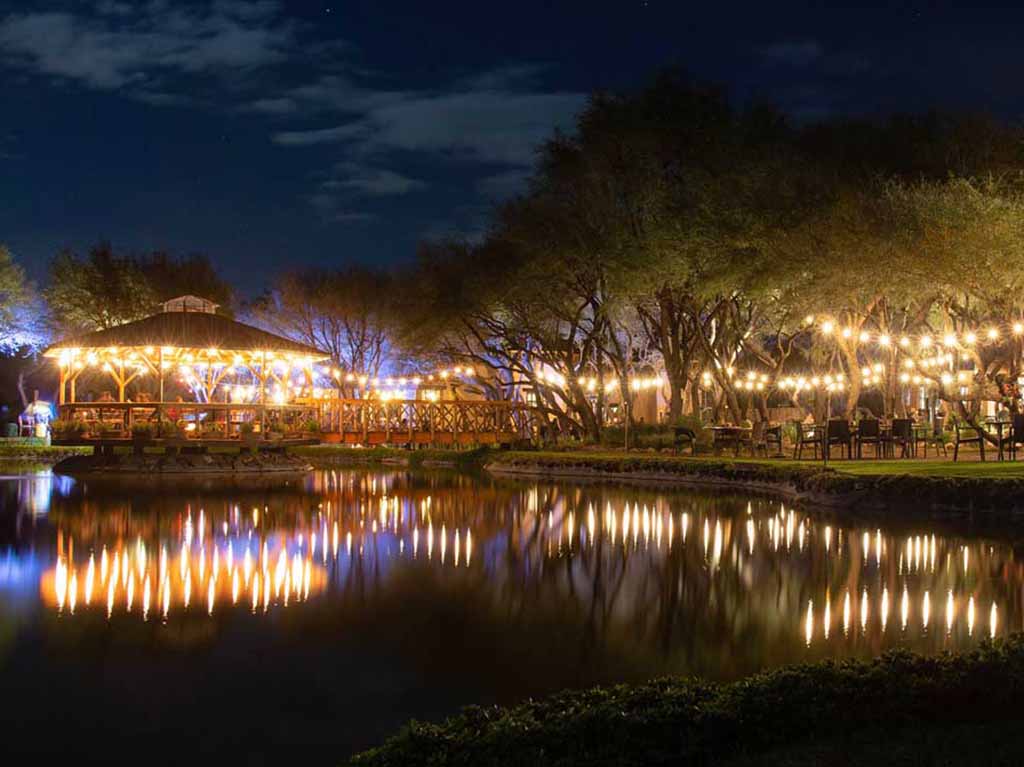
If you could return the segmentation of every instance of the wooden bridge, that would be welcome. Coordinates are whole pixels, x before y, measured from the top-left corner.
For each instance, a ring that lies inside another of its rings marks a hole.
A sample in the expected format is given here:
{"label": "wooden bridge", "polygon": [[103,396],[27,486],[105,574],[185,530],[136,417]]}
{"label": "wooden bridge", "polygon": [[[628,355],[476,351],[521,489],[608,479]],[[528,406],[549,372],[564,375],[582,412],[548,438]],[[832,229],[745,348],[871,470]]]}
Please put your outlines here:
{"label": "wooden bridge", "polygon": [[[539,425],[536,410],[524,404],[500,401],[460,401],[392,400],[324,398],[299,400],[289,404],[166,402],[78,402],[59,405],[62,423],[77,425],[70,433],[54,434],[55,444],[114,446],[138,441],[138,426],[147,425],[144,441],[154,445],[186,443],[199,447],[257,443],[266,447],[294,443],[326,442],[359,445],[449,446],[511,444],[532,439]],[[319,431],[311,430],[314,421]],[[167,434],[168,424],[175,425]]]}
{"label": "wooden bridge", "polygon": [[329,399],[319,401],[319,421],[323,441],[367,445],[429,445],[442,446],[506,444],[529,440],[535,435],[538,424],[536,411],[525,404],[501,401],[461,401]]}

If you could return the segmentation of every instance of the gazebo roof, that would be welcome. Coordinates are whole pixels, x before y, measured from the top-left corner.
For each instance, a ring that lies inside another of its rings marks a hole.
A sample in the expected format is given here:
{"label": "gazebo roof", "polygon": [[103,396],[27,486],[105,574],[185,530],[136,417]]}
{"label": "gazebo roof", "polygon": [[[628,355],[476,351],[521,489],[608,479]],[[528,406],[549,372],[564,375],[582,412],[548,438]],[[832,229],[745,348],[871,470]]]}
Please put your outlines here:
{"label": "gazebo roof", "polygon": [[43,354],[48,357],[58,357],[63,349],[93,349],[115,347],[168,347],[191,349],[215,349],[228,352],[261,351],[308,356],[318,360],[330,357],[327,352],[230,319],[224,316],[204,311],[165,311],[148,317],[111,328],[64,339],[49,347]]}

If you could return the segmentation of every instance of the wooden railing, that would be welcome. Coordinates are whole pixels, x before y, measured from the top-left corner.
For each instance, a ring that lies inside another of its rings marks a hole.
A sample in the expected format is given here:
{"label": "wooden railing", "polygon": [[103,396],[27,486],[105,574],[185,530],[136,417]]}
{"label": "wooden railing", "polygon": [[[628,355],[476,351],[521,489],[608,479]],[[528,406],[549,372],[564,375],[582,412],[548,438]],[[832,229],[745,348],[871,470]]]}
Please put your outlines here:
{"label": "wooden railing", "polygon": [[360,444],[479,444],[506,443],[530,439],[536,431],[535,411],[524,404],[500,401],[454,401],[400,400],[388,401],[353,399],[329,399],[320,401],[320,427],[331,439]]}
{"label": "wooden railing", "polygon": [[302,432],[307,421],[318,419],[318,407],[306,405],[271,405],[219,403],[173,402],[93,402],[64,404],[59,407],[60,420],[78,425],[92,439],[130,437],[135,426],[148,425],[152,438],[162,437],[167,424],[177,424],[176,432],[184,432],[179,436],[229,439],[238,437],[247,423],[252,425],[255,432],[278,430],[282,432]]}
{"label": "wooden railing", "polygon": [[[161,439],[165,423],[177,423],[176,436],[211,439],[237,439],[248,422],[257,434],[272,431],[288,434],[309,433],[308,422],[316,421],[323,441],[366,445],[381,444],[435,445],[506,444],[533,438],[538,426],[536,412],[525,404],[499,401],[459,401],[331,399],[317,399],[286,405],[181,402],[139,403],[102,402],[65,404],[60,406],[60,419],[81,425],[79,435],[88,440],[131,438],[133,427],[148,423],[152,437]],[[68,442],[66,436],[54,435],[61,441]]]}

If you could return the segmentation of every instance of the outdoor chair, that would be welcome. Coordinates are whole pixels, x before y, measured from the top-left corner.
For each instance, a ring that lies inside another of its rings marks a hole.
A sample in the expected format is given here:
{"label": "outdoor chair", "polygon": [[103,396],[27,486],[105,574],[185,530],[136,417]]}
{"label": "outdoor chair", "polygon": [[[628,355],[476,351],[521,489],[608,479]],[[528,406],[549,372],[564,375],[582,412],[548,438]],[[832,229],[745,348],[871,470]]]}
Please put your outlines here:
{"label": "outdoor chair", "polygon": [[750,450],[752,457],[755,456],[757,451],[761,450],[766,458],[768,456],[767,443],[767,423],[764,421],[756,421],[752,426],[750,434],[741,438],[743,442]]}
{"label": "outdoor chair", "polygon": [[865,444],[873,445],[875,458],[879,458],[884,447],[882,440],[879,420],[872,418],[866,418],[859,422],[856,442],[857,458],[862,458],[862,449]]}
{"label": "outdoor chair", "polygon": [[927,458],[929,445],[933,446],[937,457],[940,447],[945,458],[948,454],[946,444],[944,429],[944,417],[938,416],[934,419],[931,433],[921,441],[923,445],[923,456]]}
{"label": "outdoor chair", "polygon": [[794,459],[798,460],[802,458],[802,452],[805,446],[812,446],[814,453],[814,458],[818,459],[818,452],[822,445],[821,428],[816,424],[804,424],[800,422],[796,422],[796,438],[794,448]]}
{"label": "outdoor chair", "polygon": [[782,431],[782,426],[778,424],[766,426],[764,439],[766,449],[771,446],[775,446],[775,450],[774,455],[781,456],[783,452]]}
{"label": "outdoor chair", "polygon": [[953,459],[955,463],[958,459],[959,448],[963,444],[977,444],[979,447],[980,459],[985,462],[985,440],[978,430],[972,426],[958,422],[955,426],[954,455]]}
{"label": "outdoor chair", "polygon": [[904,458],[913,455],[915,447],[914,443],[913,426],[912,420],[908,418],[897,418],[892,421],[891,433],[889,441],[890,453],[894,455],[896,446],[899,445],[901,449],[900,457]]}
{"label": "outdoor chair", "polygon": [[1010,460],[1016,460],[1016,448],[1018,443],[1024,445],[1024,414],[1015,413],[1012,417],[1012,424],[1010,432],[1009,440]]}
{"label": "outdoor chair", "polygon": [[838,445],[841,447],[845,447],[847,460],[852,458],[852,450],[853,438],[849,423],[844,419],[832,419],[828,421],[826,450],[830,450],[832,445]]}
{"label": "outdoor chair", "polygon": [[674,429],[674,439],[673,444],[675,453],[681,453],[684,446],[688,444],[691,450],[691,454],[696,455],[696,435],[694,431],[688,427],[676,426]]}

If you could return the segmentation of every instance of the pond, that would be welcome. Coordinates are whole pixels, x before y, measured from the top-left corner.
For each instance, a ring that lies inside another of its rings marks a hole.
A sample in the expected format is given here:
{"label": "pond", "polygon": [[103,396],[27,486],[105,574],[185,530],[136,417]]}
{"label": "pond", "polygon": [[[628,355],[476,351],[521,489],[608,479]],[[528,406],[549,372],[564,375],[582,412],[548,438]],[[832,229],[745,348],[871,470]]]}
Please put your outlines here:
{"label": "pond", "polygon": [[251,764],[304,757],[317,764],[338,764],[350,753],[377,743],[410,718],[438,719],[470,703],[508,703],[570,687],[691,673],[726,681],[781,664],[835,657],[871,657],[896,646],[925,651],[963,648],[1022,629],[1024,571],[1009,540],[928,527],[843,521],[763,497],[595,483],[508,480],[452,473],[385,470],[318,470],[305,478],[267,486],[230,483],[212,486],[78,481],[40,471],[0,477],[0,671],[8,736],[4,747],[36,754],[66,750],[120,764],[154,751],[168,759],[214,755]]}

